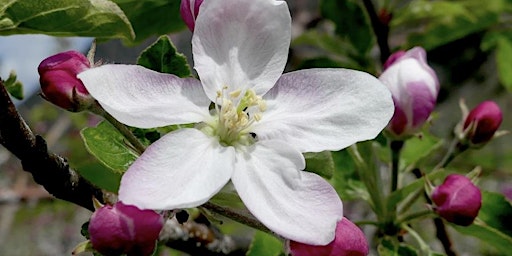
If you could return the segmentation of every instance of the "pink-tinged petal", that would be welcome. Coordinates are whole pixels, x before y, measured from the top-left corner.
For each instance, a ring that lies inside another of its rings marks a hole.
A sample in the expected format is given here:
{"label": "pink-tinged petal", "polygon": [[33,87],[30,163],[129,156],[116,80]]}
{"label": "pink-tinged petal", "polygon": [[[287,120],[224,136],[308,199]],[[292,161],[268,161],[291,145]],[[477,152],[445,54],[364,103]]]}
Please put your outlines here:
{"label": "pink-tinged petal", "polygon": [[203,1],[204,0],[181,0],[180,8],[180,12],[181,16],[185,23],[192,32],[194,31],[195,24],[195,20],[199,12],[199,8]]}
{"label": "pink-tinged petal", "polygon": [[181,208],[195,207],[207,201],[221,189],[229,180],[233,171],[235,158],[234,147],[222,147],[217,140],[195,129],[182,129],[164,136],[148,147],[144,153],[137,159],[122,177],[119,193],[119,199],[125,203],[135,205],[143,209],[167,210]]}
{"label": "pink-tinged petal", "polygon": [[105,65],[100,67],[90,69],[78,75],[91,95],[102,105],[104,109],[121,122],[131,126],[142,128],[152,128],[175,124],[191,123],[203,121],[209,114],[208,107],[211,101],[206,96],[200,82],[192,78],[182,78],[169,74],[160,73],[135,65]]}
{"label": "pink-tinged petal", "polygon": [[[257,95],[261,95],[270,89],[275,83],[284,70],[287,58],[291,35],[291,20],[289,11],[285,1],[265,0],[224,0],[220,1],[203,1],[200,10],[201,14],[196,18],[195,29],[192,41],[195,67],[205,88],[206,93],[213,102],[217,97],[217,91],[222,90],[227,93],[239,89],[243,91],[248,88],[253,88]],[[226,85],[227,89],[223,90]]]}
{"label": "pink-tinged petal", "polygon": [[300,243],[293,241],[289,241],[289,251],[291,252],[291,256],[366,256],[369,252],[368,242],[362,230],[346,218],[343,219],[337,223],[335,238],[332,242],[324,246],[317,246]]}
{"label": "pink-tinged petal", "polygon": [[[391,91],[396,108],[401,110],[404,115],[398,116],[400,120],[393,118],[388,129],[397,139],[402,139],[417,132],[428,118],[433,110],[435,106],[439,88],[439,81],[433,69],[429,67],[426,58],[426,53],[424,49],[420,47],[415,47],[405,53],[402,51],[397,53],[388,59],[389,64],[379,78]],[[404,125],[397,126],[397,122]]]}
{"label": "pink-tinged petal", "polygon": [[343,209],[341,201],[332,186],[319,176],[312,173],[301,171],[305,166],[304,159],[300,153],[282,141],[273,140],[259,142],[243,150],[237,150],[237,159],[243,159],[243,161],[237,161],[232,181],[240,197],[252,214],[272,231],[288,239],[314,245],[325,245],[333,240],[337,221],[342,218]]}
{"label": "pink-tinged petal", "polygon": [[284,74],[277,83],[263,98],[267,104],[267,109],[263,114],[262,120],[256,123],[253,130],[260,140],[271,139],[282,139],[302,152],[317,152],[325,150],[338,150],[346,147],[356,142],[375,138],[388,123],[394,111],[394,107],[391,95],[386,87],[374,77],[363,72],[341,69],[309,69]]}

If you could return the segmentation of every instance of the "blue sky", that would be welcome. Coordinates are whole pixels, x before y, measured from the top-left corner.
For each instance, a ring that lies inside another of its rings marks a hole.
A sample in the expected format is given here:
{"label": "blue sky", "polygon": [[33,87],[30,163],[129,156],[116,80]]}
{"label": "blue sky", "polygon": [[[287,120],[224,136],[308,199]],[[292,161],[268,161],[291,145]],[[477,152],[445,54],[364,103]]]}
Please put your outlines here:
{"label": "blue sky", "polygon": [[45,58],[56,53],[72,49],[83,52],[87,51],[92,41],[92,38],[59,38],[42,35],[16,35],[14,36],[6,36],[0,37],[0,75],[3,79],[7,78],[11,70],[16,71],[19,80],[23,83],[25,96],[26,98],[39,91],[39,86],[37,68],[40,62]]}

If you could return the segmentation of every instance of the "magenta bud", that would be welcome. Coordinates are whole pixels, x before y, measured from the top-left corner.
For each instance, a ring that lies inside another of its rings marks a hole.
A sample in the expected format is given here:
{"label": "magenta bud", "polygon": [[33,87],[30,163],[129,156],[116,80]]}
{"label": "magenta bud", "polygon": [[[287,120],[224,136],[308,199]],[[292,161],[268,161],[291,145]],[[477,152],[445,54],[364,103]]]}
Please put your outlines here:
{"label": "magenta bud", "polygon": [[476,107],[470,111],[464,122],[463,129],[466,134],[466,138],[471,145],[477,146],[482,145],[486,143],[491,140],[495,133],[498,129],[502,121],[502,113],[500,108],[495,102],[491,101],[484,101]]}
{"label": "magenta bud", "polygon": [[447,176],[443,183],[434,189],[431,196],[432,200],[437,206],[435,210],[441,217],[452,223],[463,226],[467,226],[473,223],[474,219],[476,218],[481,207],[482,197],[480,189],[473,184],[469,178],[463,175],[456,174],[452,174]]}
{"label": "magenta bud", "polygon": [[152,210],[143,210],[131,205],[126,205],[121,202],[118,202],[112,206],[106,205],[95,211],[92,216],[88,228],[90,236],[90,240],[94,249],[104,255],[119,255],[123,254],[132,255],[151,255],[154,251],[159,234],[163,226],[163,217]]}
{"label": "magenta bud", "polygon": [[42,93],[45,99],[56,105],[69,111],[76,112],[84,110],[93,102],[93,98],[89,94],[81,80],[77,79],[77,74],[90,68],[90,62],[84,55],[76,51],[67,51],[48,57],[41,62],[38,68]]}
{"label": "magenta bud", "polygon": [[324,246],[317,246],[305,244],[293,241],[289,241],[289,250],[292,256],[364,256],[368,255],[369,251],[368,243],[364,234],[357,226],[346,218],[342,218],[342,220],[338,222],[335,232],[335,239],[330,243]]}
{"label": "magenta bud", "polygon": [[406,52],[400,51],[392,54],[384,64],[384,71],[378,79],[385,84],[391,92],[395,107],[395,112],[387,128],[388,133],[396,140],[402,140],[418,132],[429,117],[435,106],[439,89],[439,83],[435,72],[427,63],[425,50],[420,47],[415,47]]}
{"label": "magenta bud", "polygon": [[192,32],[194,31],[195,25],[195,21],[197,17],[199,12],[199,8],[203,1],[204,0],[182,0],[181,3],[180,8],[180,12],[181,16],[185,23]]}

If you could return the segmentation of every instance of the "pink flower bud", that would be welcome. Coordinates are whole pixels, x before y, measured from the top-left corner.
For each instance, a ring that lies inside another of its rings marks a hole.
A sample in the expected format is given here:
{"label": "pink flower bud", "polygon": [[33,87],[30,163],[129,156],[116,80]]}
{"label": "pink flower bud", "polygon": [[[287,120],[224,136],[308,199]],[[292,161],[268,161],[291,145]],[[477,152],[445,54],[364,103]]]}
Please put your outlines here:
{"label": "pink flower bud", "polygon": [[95,211],[90,220],[89,227],[90,240],[94,249],[104,255],[118,255],[122,254],[133,255],[151,255],[155,248],[156,242],[163,225],[163,220],[162,216],[151,210],[141,210],[134,206],[128,205],[118,202],[112,206],[106,205]]}
{"label": "pink flower bud", "polygon": [[191,31],[193,32],[195,27],[195,21],[199,12],[199,8],[203,1],[204,0],[182,0],[181,2],[180,9],[180,13],[182,18],[190,30]]}
{"label": "pink flower bud", "polygon": [[324,246],[315,246],[292,241],[289,244],[289,250],[292,256],[364,256],[368,255],[369,251],[368,243],[364,234],[357,226],[344,217],[342,220],[338,222],[335,232],[335,239],[330,243]]}
{"label": "pink flower bud", "polygon": [[40,82],[43,95],[45,99],[58,106],[73,112],[77,112],[85,109],[93,102],[93,98],[89,94],[82,82],[77,78],[77,74],[90,68],[90,62],[84,55],[76,51],[67,51],[49,57],[43,60],[39,65],[38,70],[40,77]]}
{"label": "pink flower bud", "polygon": [[434,210],[442,217],[452,223],[463,226],[467,226],[473,223],[474,219],[476,218],[481,207],[482,200],[481,191],[472,183],[470,179],[463,175],[456,174],[452,174],[446,177],[442,184],[434,189],[431,196],[432,200],[437,206]]}
{"label": "pink flower bud", "polygon": [[420,47],[415,47],[406,52],[400,51],[391,55],[384,65],[385,70],[379,78],[391,91],[395,107],[395,112],[386,130],[396,139],[403,139],[419,131],[432,112],[435,106],[439,89],[439,84],[438,79],[433,69],[429,67],[426,61],[426,53],[424,49]]}
{"label": "pink flower bud", "polygon": [[495,102],[491,101],[484,101],[476,107],[470,111],[464,122],[463,129],[467,133],[466,138],[471,144],[476,146],[484,144],[491,140],[495,133],[499,127],[502,121],[502,113],[499,107]]}

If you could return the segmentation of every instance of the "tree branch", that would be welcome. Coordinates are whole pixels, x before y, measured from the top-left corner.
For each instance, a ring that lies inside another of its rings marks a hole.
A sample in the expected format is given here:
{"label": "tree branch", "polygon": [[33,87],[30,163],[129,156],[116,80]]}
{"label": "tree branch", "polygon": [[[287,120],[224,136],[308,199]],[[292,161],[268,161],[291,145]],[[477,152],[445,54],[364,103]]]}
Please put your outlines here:
{"label": "tree branch", "polygon": [[57,198],[74,203],[92,211],[94,210],[92,199],[94,197],[103,202],[103,192],[97,187],[93,185],[83,178],[77,172],[70,168],[66,160],[60,156],[49,152],[45,141],[42,137],[38,136],[33,133],[17,111],[8,94],[1,79],[0,80],[0,143],[21,160],[22,165],[24,170],[32,174],[35,181],[39,184],[44,186],[47,191]]}
{"label": "tree branch", "polygon": [[[93,197],[104,203],[104,197],[108,195],[82,177],[68,165],[67,160],[56,154],[49,152],[45,140],[40,136],[34,134],[19,114],[4,86],[3,82],[0,77],[0,143],[20,160],[24,170],[32,174],[34,180],[55,197],[79,205],[94,212]],[[232,256],[245,255],[250,243],[249,239],[236,238],[222,234],[218,229],[211,225],[195,221],[189,221],[181,225],[173,219],[167,222],[161,234],[160,240],[166,245],[193,255],[228,255]]]}

